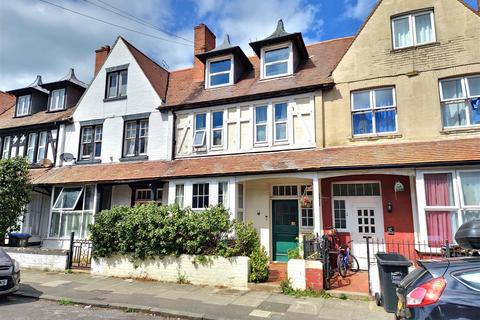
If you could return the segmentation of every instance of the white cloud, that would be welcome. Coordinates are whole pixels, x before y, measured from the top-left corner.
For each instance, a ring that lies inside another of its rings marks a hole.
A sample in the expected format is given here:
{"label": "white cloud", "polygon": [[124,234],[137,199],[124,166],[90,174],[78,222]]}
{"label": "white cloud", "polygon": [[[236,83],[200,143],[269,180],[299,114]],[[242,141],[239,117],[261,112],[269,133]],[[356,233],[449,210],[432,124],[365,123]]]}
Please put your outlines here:
{"label": "white cloud", "polygon": [[[317,14],[320,10],[320,4],[311,5],[302,0],[232,0],[228,1],[214,0],[197,0],[199,18],[204,18],[206,23],[213,26],[213,30],[217,36],[217,44],[222,42],[225,34],[228,33],[234,45],[240,45],[247,54],[254,54],[247,43],[264,38],[271,34],[275,29],[278,19],[283,19],[285,26],[286,32],[310,32],[316,40],[320,37],[322,30],[323,20],[319,18]],[[311,39],[304,39],[308,42]]]}
{"label": "white cloud", "polygon": [[370,12],[377,1],[378,0],[345,0],[344,3],[345,10],[344,15],[345,18],[349,18],[354,19],[361,20],[363,21]]}
{"label": "white cloud", "polygon": [[[0,90],[9,90],[26,86],[35,80],[37,74],[43,75],[44,82],[56,81],[65,75],[70,67],[75,68],[78,78],[88,83],[92,79],[95,57],[94,50],[105,44],[112,44],[119,34],[159,63],[166,61],[170,70],[191,66],[193,59],[193,47],[178,45],[130,32],[83,17],[39,1],[28,0],[0,1]],[[103,0],[166,30],[173,30],[182,37],[193,40],[193,26],[204,21],[217,35],[217,44],[220,44],[225,33],[229,33],[233,44],[240,45],[248,55],[253,54],[248,44],[251,41],[264,38],[274,31],[277,20],[283,18],[287,32],[303,32],[307,43],[318,40],[322,32],[323,20],[319,18],[320,4],[308,4],[306,0],[194,0],[193,7],[187,2],[180,3],[175,0],[144,0],[140,1],[122,0]],[[133,29],[176,41],[181,41],[92,5],[89,1],[101,5],[103,3],[93,0],[86,1],[68,0],[47,0],[53,3]],[[185,6],[194,10],[185,16],[180,15]]]}

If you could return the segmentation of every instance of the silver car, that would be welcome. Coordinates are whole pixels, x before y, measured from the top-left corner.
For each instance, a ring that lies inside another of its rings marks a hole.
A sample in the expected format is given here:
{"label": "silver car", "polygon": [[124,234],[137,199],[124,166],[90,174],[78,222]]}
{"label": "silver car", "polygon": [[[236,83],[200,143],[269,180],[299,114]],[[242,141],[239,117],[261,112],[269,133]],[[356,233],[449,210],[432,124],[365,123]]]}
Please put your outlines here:
{"label": "silver car", "polygon": [[20,266],[18,262],[13,259],[0,247],[0,295],[4,295],[12,293],[19,289],[20,279]]}

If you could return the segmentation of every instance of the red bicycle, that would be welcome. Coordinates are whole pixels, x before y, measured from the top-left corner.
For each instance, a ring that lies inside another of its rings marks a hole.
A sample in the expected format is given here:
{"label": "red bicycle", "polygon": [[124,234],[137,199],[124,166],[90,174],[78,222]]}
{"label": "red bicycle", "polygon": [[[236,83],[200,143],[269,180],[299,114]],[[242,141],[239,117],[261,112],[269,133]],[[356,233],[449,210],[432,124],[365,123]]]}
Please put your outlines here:
{"label": "red bicycle", "polygon": [[[357,259],[352,253],[351,255],[349,244],[354,241],[352,239],[345,244],[341,244],[336,228],[330,227],[327,235],[329,242],[329,265],[336,265],[338,273],[343,277],[347,277],[348,271],[355,273],[359,271],[359,264]],[[331,270],[332,274],[335,270]]]}

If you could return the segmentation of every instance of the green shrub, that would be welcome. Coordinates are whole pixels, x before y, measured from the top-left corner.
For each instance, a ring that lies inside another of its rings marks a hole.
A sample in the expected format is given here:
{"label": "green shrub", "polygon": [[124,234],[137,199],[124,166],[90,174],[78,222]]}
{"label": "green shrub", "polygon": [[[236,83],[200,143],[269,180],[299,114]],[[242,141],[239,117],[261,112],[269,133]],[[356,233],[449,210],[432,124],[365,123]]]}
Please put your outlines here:
{"label": "green shrub", "polygon": [[250,256],[250,269],[249,282],[264,282],[268,280],[269,275],[269,271],[268,267],[269,263],[269,258],[261,245],[257,245],[253,251]]}
{"label": "green shrub", "polygon": [[301,259],[300,251],[300,247],[296,247],[296,248],[289,249],[287,252],[288,259]]}
{"label": "green shrub", "polygon": [[289,278],[288,280],[284,280],[280,283],[280,287],[283,294],[296,297],[320,297],[326,299],[328,299],[332,297],[329,293],[324,290],[325,289],[316,290],[312,288],[307,288],[306,290],[294,289],[291,284],[291,280]]}

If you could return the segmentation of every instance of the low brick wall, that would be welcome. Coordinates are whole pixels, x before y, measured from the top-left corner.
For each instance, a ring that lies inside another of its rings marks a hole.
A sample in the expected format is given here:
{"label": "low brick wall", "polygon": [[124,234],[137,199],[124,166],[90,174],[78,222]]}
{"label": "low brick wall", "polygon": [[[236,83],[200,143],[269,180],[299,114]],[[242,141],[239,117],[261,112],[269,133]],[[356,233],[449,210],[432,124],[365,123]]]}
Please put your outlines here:
{"label": "low brick wall", "polygon": [[37,248],[28,247],[24,248],[20,247],[3,247],[4,250],[14,259],[19,263],[21,268],[26,268],[43,270],[46,269],[53,271],[64,271],[66,268],[67,256],[68,250],[53,249]]}
{"label": "low brick wall", "polygon": [[207,262],[201,263],[191,255],[183,255],[179,257],[165,257],[145,260],[136,266],[131,262],[129,256],[115,256],[107,258],[92,259],[91,273],[97,275],[133,278],[140,278],[171,282],[187,281],[193,284],[202,285],[223,286],[238,289],[247,289],[249,268],[249,257],[243,257],[226,258],[218,257],[209,257]]}
{"label": "low brick wall", "polygon": [[309,288],[319,291],[317,290],[323,289],[322,262],[318,261],[314,261],[298,259],[290,259],[288,262],[288,277],[294,289],[303,290]]}

